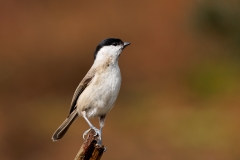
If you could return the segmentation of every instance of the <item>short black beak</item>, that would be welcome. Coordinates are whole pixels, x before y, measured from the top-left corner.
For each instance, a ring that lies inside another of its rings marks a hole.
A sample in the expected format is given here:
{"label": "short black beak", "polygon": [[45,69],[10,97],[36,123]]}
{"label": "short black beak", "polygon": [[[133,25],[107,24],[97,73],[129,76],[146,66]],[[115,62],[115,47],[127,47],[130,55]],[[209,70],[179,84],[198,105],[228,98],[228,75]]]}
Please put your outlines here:
{"label": "short black beak", "polygon": [[124,47],[122,48],[124,48],[132,43],[128,42],[124,42]]}

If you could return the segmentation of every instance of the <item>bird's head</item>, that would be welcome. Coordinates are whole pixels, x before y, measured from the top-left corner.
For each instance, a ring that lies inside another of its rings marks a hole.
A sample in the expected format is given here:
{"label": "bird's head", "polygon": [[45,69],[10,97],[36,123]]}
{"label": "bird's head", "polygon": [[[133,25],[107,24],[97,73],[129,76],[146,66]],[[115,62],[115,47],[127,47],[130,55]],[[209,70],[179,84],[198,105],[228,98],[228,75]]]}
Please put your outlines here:
{"label": "bird's head", "polygon": [[113,38],[109,38],[104,40],[96,47],[96,49],[94,53],[94,60],[99,60],[103,59],[107,57],[114,57],[112,58],[117,59],[121,53],[123,49],[127,46],[131,44],[132,43],[127,42],[123,42],[121,39]]}

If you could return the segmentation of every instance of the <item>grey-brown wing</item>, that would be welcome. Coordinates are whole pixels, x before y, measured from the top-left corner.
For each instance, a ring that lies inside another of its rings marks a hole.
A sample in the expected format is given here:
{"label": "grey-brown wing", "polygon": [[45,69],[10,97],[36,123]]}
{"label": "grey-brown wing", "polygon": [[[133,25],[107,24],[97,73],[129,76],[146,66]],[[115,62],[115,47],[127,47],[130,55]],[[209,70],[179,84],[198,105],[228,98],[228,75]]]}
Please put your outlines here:
{"label": "grey-brown wing", "polygon": [[86,87],[89,85],[95,74],[95,71],[94,70],[90,70],[80,83],[75,91],[74,95],[73,96],[70,108],[69,115],[76,109],[76,104],[79,97]]}

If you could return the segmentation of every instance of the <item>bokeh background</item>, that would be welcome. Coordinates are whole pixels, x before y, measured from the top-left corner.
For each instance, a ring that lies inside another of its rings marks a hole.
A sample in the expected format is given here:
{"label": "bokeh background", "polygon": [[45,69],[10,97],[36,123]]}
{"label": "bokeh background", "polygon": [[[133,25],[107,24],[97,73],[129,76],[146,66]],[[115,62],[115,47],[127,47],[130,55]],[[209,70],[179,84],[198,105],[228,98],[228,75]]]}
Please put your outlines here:
{"label": "bokeh background", "polygon": [[[73,0],[69,1],[53,0],[0,0],[0,160],[27,160],[74,159],[82,143],[82,133],[89,128],[87,124],[81,117],[76,121],[62,140],[53,143],[51,139],[52,134],[67,116],[72,96],[77,86],[93,63],[93,52],[100,41],[108,37],[117,37],[133,43],[122,54],[119,61],[123,79],[121,90],[115,106],[106,119],[106,125],[103,131],[103,143],[108,149],[101,159],[112,160],[152,159],[171,160],[240,160],[240,84],[240,2],[236,0],[203,0],[133,1],[121,0],[89,1]],[[98,127],[98,120],[93,118],[93,123]]]}

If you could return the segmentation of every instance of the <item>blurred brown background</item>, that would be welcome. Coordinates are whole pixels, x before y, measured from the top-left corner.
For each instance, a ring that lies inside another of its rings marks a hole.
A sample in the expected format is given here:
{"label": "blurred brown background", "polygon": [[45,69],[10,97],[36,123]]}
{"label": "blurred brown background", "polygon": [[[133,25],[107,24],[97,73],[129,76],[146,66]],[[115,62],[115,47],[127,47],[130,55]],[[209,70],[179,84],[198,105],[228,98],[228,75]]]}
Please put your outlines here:
{"label": "blurred brown background", "polygon": [[[51,139],[52,134],[67,116],[72,96],[77,86],[93,63],[93,53],[98,43],[102,40],[109,37],[116,37],[133,43],[122,54],[119,62],[123,79],[121,90],[115,106],[107,117],[103,133],[103,143],[108,149],[101,159],[110,160],[154,159],[172,160],[240,160],[240,115],[240,73],[240,2],[236,0],[202,0],[134,1],[121,0],[89,1],[74,0],[70,1],[40,0],[0,0],[0,7],[0,160],[30,160],[73,159],[82,143],[82,133],[89,128],[87,124],[81,117],[76,121],[62,140],[53,143]],[[98,120],[94,119],[93,123],[98,127]]]}

